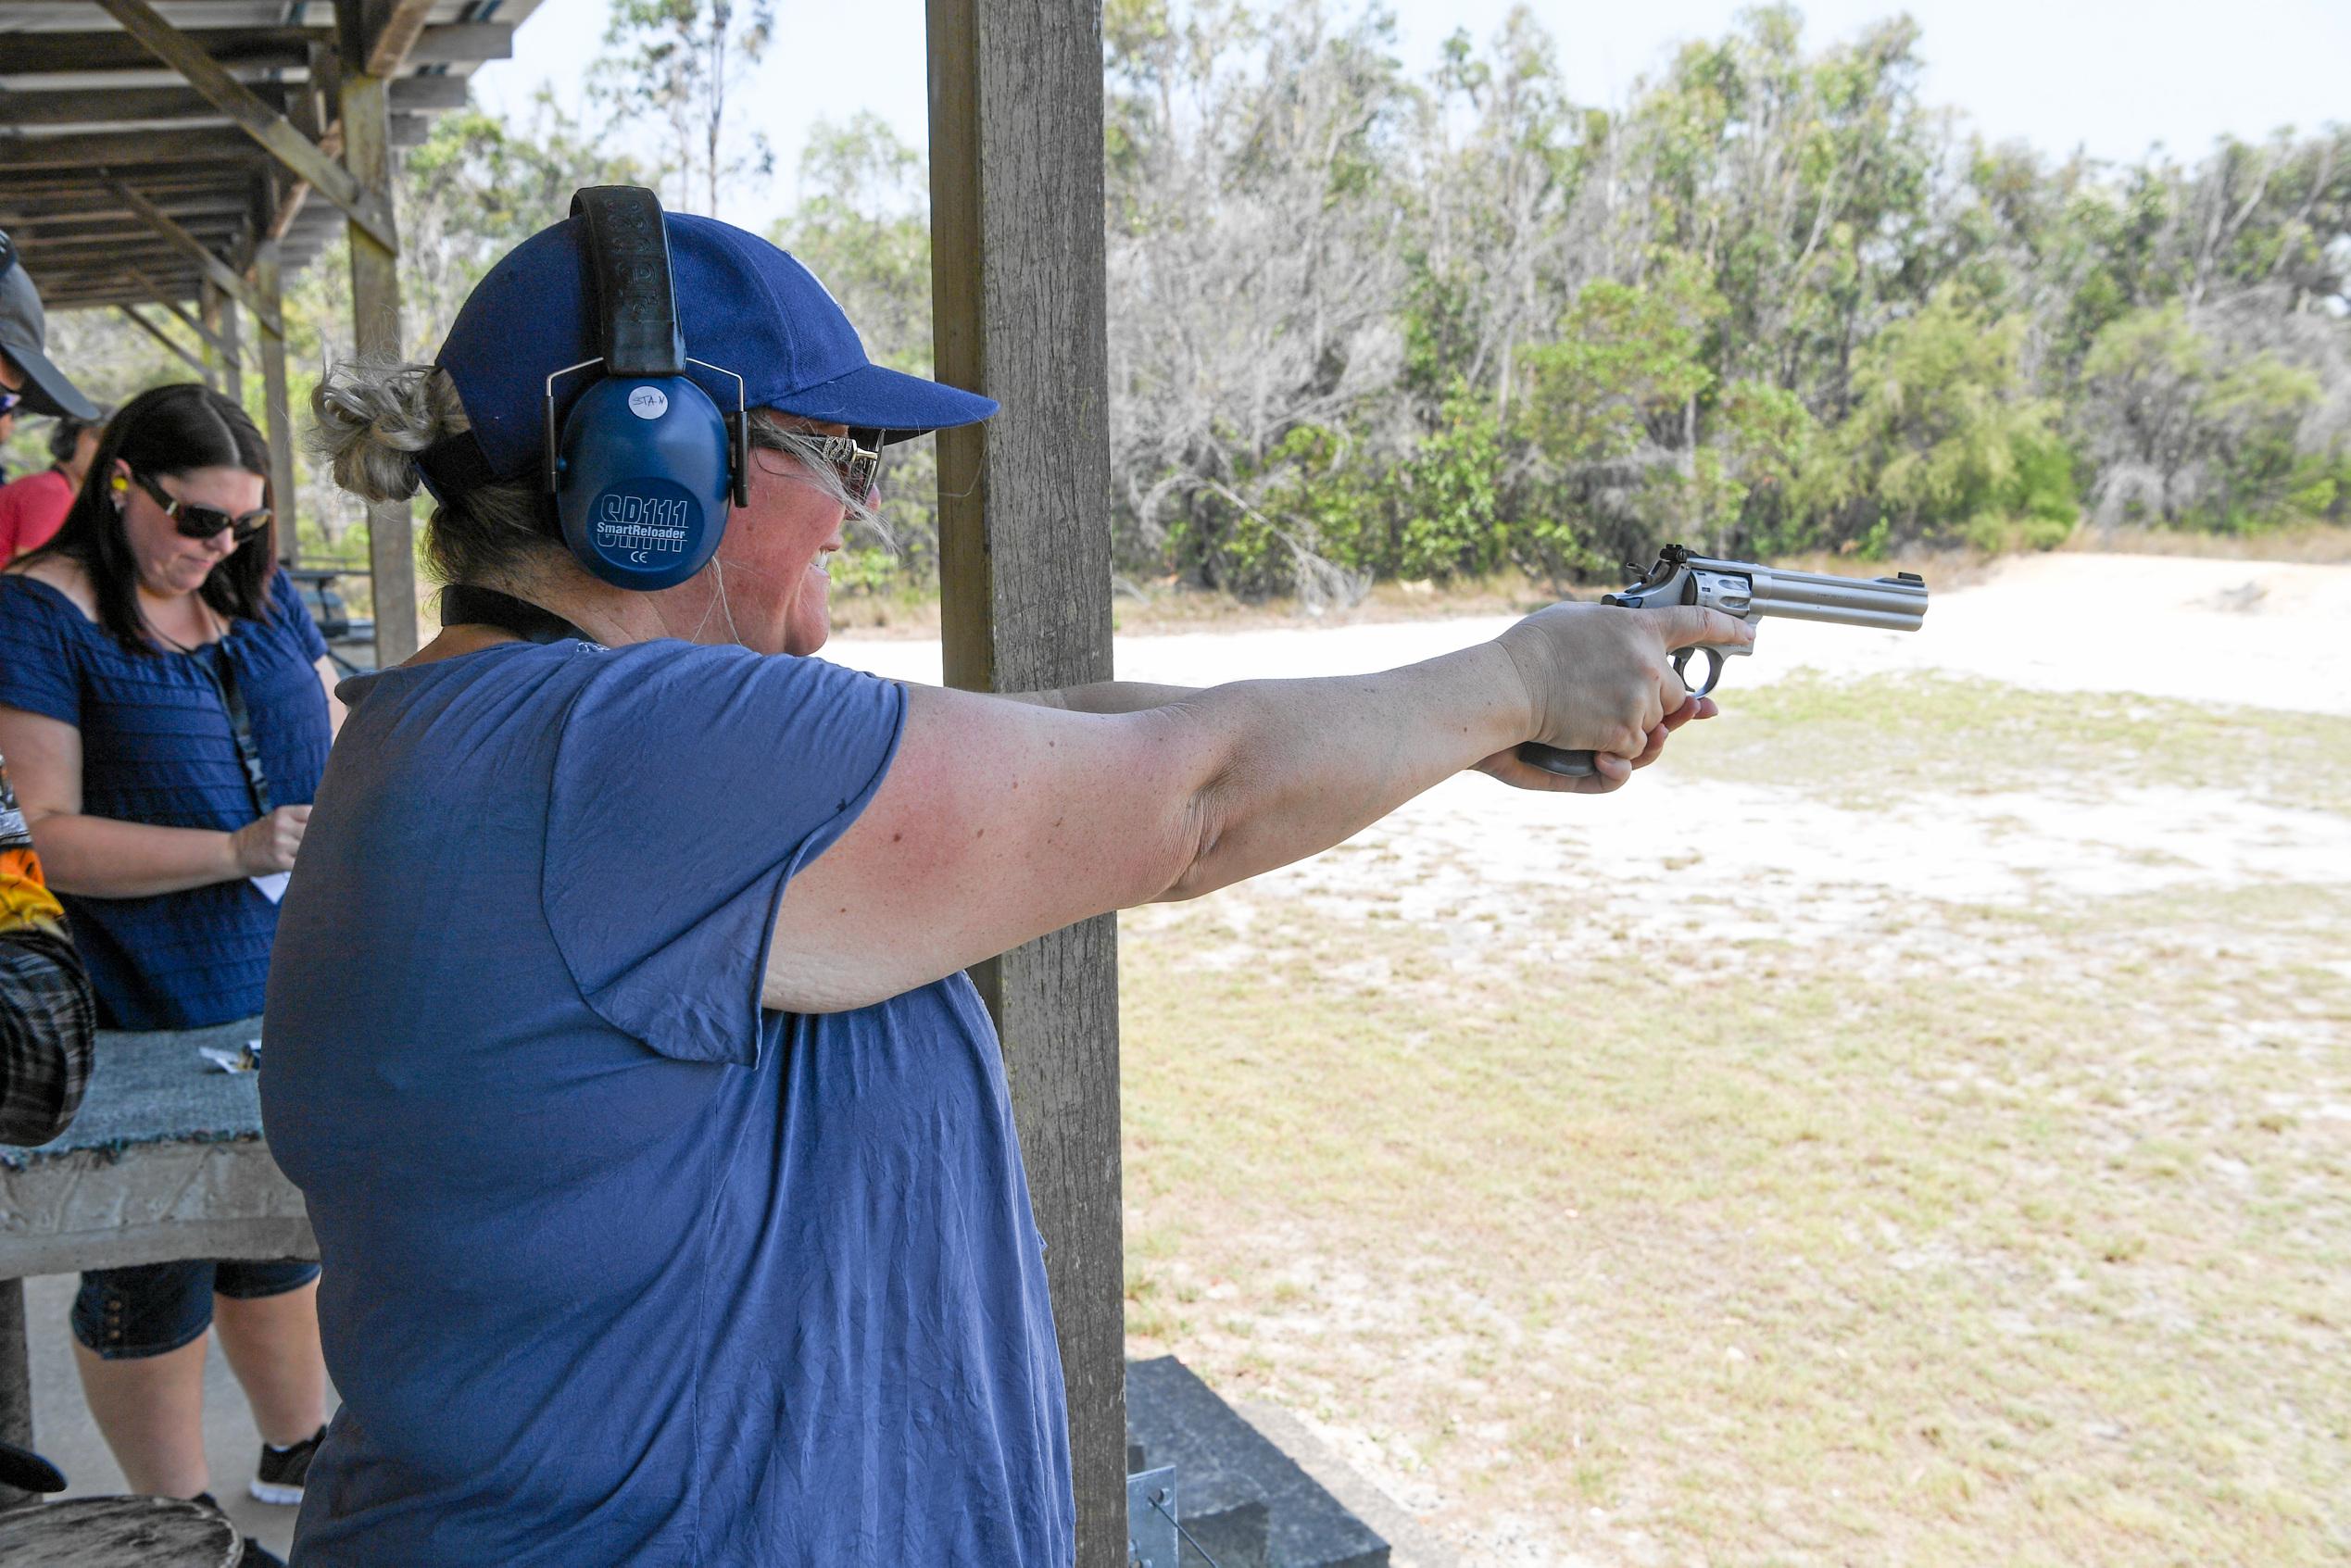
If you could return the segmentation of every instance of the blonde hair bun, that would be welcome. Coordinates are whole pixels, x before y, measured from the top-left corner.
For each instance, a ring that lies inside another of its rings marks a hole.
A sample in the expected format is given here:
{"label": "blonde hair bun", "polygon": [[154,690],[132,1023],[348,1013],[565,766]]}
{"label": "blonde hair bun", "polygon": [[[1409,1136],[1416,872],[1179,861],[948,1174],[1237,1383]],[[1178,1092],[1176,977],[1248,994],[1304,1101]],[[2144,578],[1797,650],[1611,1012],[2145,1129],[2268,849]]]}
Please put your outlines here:
{"label": "blonde hair bun", "polygon": [[309,443],[315,455],[329,460],[336,485],[366,501],[403,501],[414,496],[421,482],[415,456],[445,437],[471,427],[449,376],[435,366],[399,361],[358,360],[336,363],[321,380],[311,397],[317,424]]}

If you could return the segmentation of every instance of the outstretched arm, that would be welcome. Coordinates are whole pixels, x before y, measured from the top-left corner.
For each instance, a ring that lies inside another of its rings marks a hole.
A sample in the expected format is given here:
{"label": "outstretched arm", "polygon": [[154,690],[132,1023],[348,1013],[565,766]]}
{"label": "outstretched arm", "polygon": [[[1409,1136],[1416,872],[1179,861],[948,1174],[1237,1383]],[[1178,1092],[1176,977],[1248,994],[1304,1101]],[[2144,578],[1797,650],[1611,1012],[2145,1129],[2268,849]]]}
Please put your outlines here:
{"label": "outstretched arm", "polygon": [[[1329,847],[1451,774],[1479,765],[1529,787],[1588,793],[1616,788],[1662,744],[1666,715],[1683,709],[1684,694],[1666,659],[1671,647],[1743,637],[1739,623],[1714,612],[1564,606],[1530,618],[1496,641],[1398,670],[1357,677],[1238,683],[1138,711],[1100,715],[929,687],[909,687],[905,731],[895,763],[865,811],[838,842],[795,878],[781,903],[766,972],[767,1005],[797,1011],[840,1010],[884,999],[1084,917],[1161,898],[1192,897]],[[1597,776],[1570,781],[1497,760],[1526,739],[1603,753]]]}
{"label": "outstretched arm", "polygon": [[1098,714],[1123,714],[1168,706],[1198,695],[1202,688],[1120,681],[1109,681],[1051,690],[1002,694],[1006,700],[1063,711]]}

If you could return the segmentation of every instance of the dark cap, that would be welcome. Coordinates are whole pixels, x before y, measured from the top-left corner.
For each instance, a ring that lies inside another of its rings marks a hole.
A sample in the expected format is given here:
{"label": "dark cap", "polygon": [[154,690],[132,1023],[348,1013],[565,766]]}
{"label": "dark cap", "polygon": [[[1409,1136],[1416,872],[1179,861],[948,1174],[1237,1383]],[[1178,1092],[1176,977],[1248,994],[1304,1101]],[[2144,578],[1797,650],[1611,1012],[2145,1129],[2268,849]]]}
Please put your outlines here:
{"label": "dark cap", "polygon": [[42,414],[89,420],[96,418],[95,408],[45,356],[45,317],[38,291],[19,260],[15,246],[5,233],[0,233],[0,350],[22,373],[25,383],[21,392],[24,408]]}
{"label": "dark cap", "polygon": [[[664,213],[678,318],[687,355],[742,376],[748,406],[902,435],[976,422],[997,411],[993,399],[872,364],[846,314],[812,273],[786,252],[757,235],[710,218]],[[539,232],[497,263],[469,296],[437,357],[464,406],[488,478],[512,479],[542,461],[545,383],[550,373],[599,356],[601,336],[586,246],[587,220],[575,217]],[[730,377],[690,365],[686,374],[724,410],[735,407],[737,387]],[[558,383],[558,420],[594,377],[583,375]]]}

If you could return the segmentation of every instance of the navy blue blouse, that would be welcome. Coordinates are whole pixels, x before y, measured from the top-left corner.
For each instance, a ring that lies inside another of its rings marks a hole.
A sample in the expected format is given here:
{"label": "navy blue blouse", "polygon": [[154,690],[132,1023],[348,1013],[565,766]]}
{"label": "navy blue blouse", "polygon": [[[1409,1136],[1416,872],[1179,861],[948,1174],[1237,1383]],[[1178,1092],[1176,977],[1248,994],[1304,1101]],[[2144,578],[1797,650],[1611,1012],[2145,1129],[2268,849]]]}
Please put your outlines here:
{"label": "navy blue blouse", "polygon": [[[0,704],[74,724],[82,733],[83,813],[153,825],[232,831],[258,815],[214,670],[226,659],[247,708],[272,807],[310,803],[324,768],[330,737],[326,703],[315,665],[325,646],[290,579],[281,570],[271,582],[268,619],[235,621],[223,641],[195,653],[130,653],[58,589],[24,575],[0,576]],[[241,878],[175,893],[120,899],[60,895],[96,995],[101,1027],[141,1030],[195,1027],[260,1013],[279,907],[248,880]]]}

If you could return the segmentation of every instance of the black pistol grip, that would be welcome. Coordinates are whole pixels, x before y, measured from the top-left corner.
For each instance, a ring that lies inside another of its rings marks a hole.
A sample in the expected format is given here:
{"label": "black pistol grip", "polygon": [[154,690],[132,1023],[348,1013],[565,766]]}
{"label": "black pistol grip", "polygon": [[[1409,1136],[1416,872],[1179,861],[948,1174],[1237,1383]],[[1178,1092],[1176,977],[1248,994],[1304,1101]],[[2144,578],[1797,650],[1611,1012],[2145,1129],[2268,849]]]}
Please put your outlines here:
{"label": "black pistol grip", "polygon": [[1567,750],[1530,742],[1519,745],[1515,754],[1521,761],[1558,776],[1575,778],[1592,776],[1596,771],[1594,753],[1589,750]]}

